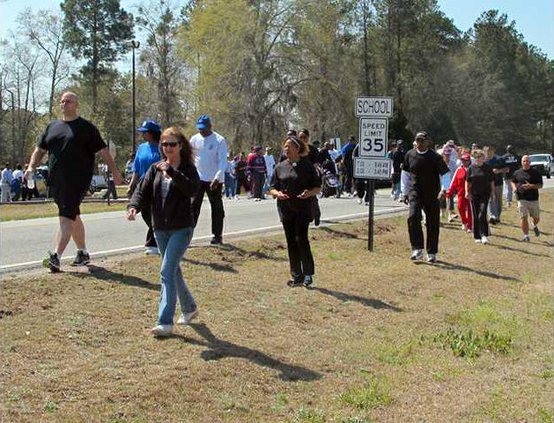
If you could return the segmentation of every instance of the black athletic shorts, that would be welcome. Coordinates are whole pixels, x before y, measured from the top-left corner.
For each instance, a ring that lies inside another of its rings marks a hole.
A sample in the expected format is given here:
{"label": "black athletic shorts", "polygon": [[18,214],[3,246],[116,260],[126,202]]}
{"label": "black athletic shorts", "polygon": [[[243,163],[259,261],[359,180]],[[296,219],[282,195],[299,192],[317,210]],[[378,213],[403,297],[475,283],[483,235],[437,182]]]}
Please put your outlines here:
{"label": "black athletic shorts", "polygon": [[51,187],[51,194],[58,207],[59,212],[58,213],[59,216],[68,218],[75,221],[77,215],[81,215],[80,209],[80,205],[85,195],[86,190],[80,189],[68,189],[66,186],[65,189]]}

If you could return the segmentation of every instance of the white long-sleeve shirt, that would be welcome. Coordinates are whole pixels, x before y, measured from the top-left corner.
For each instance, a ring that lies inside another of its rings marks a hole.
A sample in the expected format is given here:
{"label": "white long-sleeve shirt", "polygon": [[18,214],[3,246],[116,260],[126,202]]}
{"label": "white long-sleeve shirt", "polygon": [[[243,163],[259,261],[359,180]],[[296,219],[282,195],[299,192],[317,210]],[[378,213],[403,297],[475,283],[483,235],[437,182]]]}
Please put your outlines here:
{"label": "white long-sleeve shirt", "polygon": [[216,179],[223,184],[224,180],[224,175],[227,162],[227,142],[225,138],[219,134],[213,131],[210,135],[204,137],[199,133],[195,134],[190,140],[195,158],[195,164],[201,181],[210,182]]}

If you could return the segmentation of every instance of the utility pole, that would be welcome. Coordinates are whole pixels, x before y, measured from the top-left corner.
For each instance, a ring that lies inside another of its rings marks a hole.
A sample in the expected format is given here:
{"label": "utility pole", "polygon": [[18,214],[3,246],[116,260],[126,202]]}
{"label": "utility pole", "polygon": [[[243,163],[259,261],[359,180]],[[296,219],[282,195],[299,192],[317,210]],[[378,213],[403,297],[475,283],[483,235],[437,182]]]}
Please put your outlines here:
{"label": "utility pole", "polygon": [[135,49],[139,48],[140,42],[134,40],[131,41],[132,45],[132,151],[134,157],[136,150],[136,97],[135,92],[136,94],[135,87]]}

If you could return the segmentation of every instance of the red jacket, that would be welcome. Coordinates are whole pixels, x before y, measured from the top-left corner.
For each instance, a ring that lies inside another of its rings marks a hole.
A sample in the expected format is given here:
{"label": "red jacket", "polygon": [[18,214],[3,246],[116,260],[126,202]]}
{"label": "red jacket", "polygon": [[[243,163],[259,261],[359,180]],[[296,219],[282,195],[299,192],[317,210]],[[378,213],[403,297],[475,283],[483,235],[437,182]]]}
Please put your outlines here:
{"label": "red jacket", "polygon": [[451,197],[456,191],[458,196],[465,198],[465,183],[467,175],[467,169],[461,164],[456,170],[449,188],[446,193],[446,197]]}

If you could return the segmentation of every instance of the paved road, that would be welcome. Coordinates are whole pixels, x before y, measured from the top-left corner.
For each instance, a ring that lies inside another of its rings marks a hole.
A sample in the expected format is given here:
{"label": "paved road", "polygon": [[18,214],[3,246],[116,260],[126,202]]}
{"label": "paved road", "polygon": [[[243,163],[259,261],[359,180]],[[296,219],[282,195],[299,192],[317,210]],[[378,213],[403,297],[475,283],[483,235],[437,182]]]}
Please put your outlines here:
{"label": "paved road", "polygon": [[[0,223],[0,272],[4,272],[30,266],[38,266],[48,250],[52,249],[54,233],[57,227],[58,218],[42,218],[22,221],[4,222]],[[130,222],[125,219],[123,211],[82,215],[87,232],[87,246],[94,257],[137,251],[143,249],[146,226],[140,217],[134,222]],[[271,232],[281,229],[274,200],[256,202],[244,198],[240,200],[224,200],[226,214],[224,230],[224,240],[250,234]],[[357,199],[343,198],[320,199],[323,223],[332,221],[356,218],[362,218],[368,214],[368,208],[357,203]],[[205,199],[198,225],[195,231],[194,243],[207,243],[211,238],[210,208],[207,199]],[[405,210],[405,206],[392,201],[388,194],[391,190],[378,190],[375,199],[375,212],[379,214]],[[69,260],[75,253],[75,246],[71,241],[64,255],[64,260]]]}

